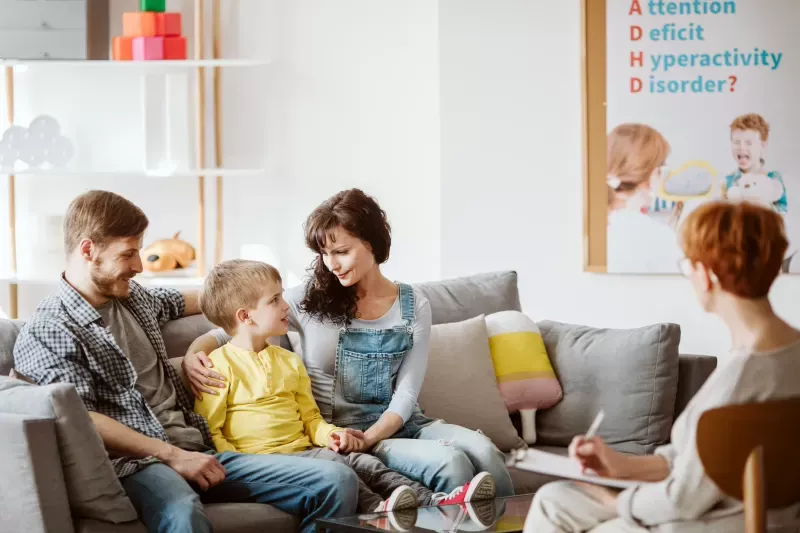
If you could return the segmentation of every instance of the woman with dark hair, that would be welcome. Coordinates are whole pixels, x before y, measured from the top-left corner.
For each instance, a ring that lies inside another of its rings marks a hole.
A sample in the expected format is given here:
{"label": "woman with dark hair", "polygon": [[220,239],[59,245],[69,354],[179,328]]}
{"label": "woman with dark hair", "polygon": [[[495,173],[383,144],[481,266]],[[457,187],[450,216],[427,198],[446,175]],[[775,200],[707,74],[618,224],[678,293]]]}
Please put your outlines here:
{"label": "woman with dark hair", "polygon": [[[285,297],[290,306],[289,319],[291,329],[299,333],[303,361],[308,369],[314,395],[324,419],[335,425],[355,429],[363,439],[363,448],[380,458],[388,467],[443,493],[440,503],[459,503],[475,499],[514,495],[513,487],[502,452],[483,434],[425,416],[416,401],[426,373],[431,327],[431,308],[426,298],[407,284],[391,282],[381,273],[380,265],[388,260],[391,244],[391,229],[385,213],[374,199],[356,188],[337,193],[314,210],[305,224],[306,245],[316,254],[307,283],[287,290]],[[228,341],[223,331],[216,330],[199,338],[192,344],[184,361],[184,369],[195,394],[213,393],[215,381],[223,378],[211,370],[205,354]]]}

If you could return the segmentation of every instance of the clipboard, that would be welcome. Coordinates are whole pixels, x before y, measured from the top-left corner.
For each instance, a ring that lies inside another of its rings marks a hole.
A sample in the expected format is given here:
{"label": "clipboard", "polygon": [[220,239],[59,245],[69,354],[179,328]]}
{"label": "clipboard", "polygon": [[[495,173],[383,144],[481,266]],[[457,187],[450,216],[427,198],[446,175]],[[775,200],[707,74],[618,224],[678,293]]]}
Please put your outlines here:
{"label": "clipboard", "polygon": [[531,448],[523,450],[517,450],[511,463],[516,468],[568,479],[572,479],[621,489],[625,489],[641,485],[651,484],[651,482],[637,481],[625,479],[602,477],[594,473],[581,473],[580,465],[571,458]]}

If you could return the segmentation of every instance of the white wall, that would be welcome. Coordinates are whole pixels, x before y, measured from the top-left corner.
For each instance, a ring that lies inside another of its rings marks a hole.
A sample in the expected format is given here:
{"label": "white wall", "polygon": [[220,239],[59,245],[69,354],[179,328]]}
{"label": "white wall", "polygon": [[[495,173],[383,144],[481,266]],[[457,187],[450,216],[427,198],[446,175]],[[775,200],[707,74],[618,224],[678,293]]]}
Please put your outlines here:
{"label": "white wall", "polygon": [[[526,312],[536,319],[550,319],[606,327],[633,327],[663,321],[678,322],[682,328],[681,351],[724,356],[729,344],[726,328],[717,320],[699,310],[687,281],[675,276],[615,276],[582,273],[582,215],[580,69],[580,0],[549,1],[537,0],[441,0],[439,17],[441,117],[442,276],[447,277],[485,270],[516,269],[519,274],[522,303]],[[799,277],[783,277],[774,285],[773,300],[777,311],[800,326]]]}
{"label": "white wall", "polygon": [[[246,55],[251,47],[264,47],[272,63],[263,85],[230,87],[236,96],[225,101],[227,106],[265,107],[263,116],[266,126],[266,149],[270,173],[262,182],[230,181],[226,193],[228,216],[226,224],[237,232],[225,254],[239,253],[234,243],[262,240],[274,247],[284,273],[301,277],[312,256],[304,247],[302,225],[307,215],[325,198],[345,188],[359,187],[376,196],[388,214],[393,228],[393,255],[386,267],[387,274],[414,281],[439,278],[439,105],[437,35],[438,5],[428,0],[406,0],[402,2],[286,0],[239,0],[238,28],[230,33],[241,35],[238,52]],[[247,141],[248,130],[230,131],[232,150],[240,140]],[[237,209],[246,201],[253,209]]]}
{"label": "white wall", "polygon": [[[290,284],[302,277],[310,258],[303,242],[302,223],[313,208],[328,196],[344,188],[360,187],[379,198],[393,225],[393,255],[385,270],[391,276],[415,282],[440,277],[438,191],[439,158],[438,103],[437,4],[426,0],[377,3],[365,0],[338,0],[334,3],[303,0],[224,0],[222,54],[226,57],[270,58],[269,69],[224,69],[223,74],[223,165],[244,168],[265,162],[268,172],[258,176],[224,179],[224,258],[238,256],[244,244],[266,245]],[[77,145],[76,161],[82,165],[132,167],[141,153],[138,79],[134,75],[115,79],[108,72],[88,69],[48,73],[38,68],[17,77],[17,123],[27,124],[38,113],[52,113]],[[137,179],[110,176],[17,177],[17,236],[20,273],[57,276],[59,266],[42,260],[44,251],[36,243],[37,226],[45,217],[63,213],[72,197],[88,188],[107,188],[123,194],[141,206],[152,220],[146,241],[170,236],[178,229],[189,242],[196,243],[196,186],[194,178]],[[20,316],[27,316],[53,286],[24,284],[20,288]],[[214,250],[214,178],[207,176],[207,250],[210,260]],[[192,0],[168,0],[168,10],[181,10],[192,56]],[[137,9],[137,0],[114,0],[111,16],[113,36],[121,33],[121,13]],[[0,272],[9,273],[8,231],[0,231]],[[7,284],[0,285],[0,305],[7,309]],[[0,206],[7,205],[6,186],[0,187]],[[210,105],[207,109],[209,137],[213,128]],[[209,149],[207,165],[213,164],[213,152]]]}
{"label": "white wall", "polygon": [[[256,72],[231,71],[224,74],[225,164],[247,165],[255,154],[264,156],[269,171],[262,177],[227,179],[225,183],[225,257],[236,256],[245,243],[269,245],[289,281],[302,275],[309,258],[302,239],[302,220],[321,200],[344,187],[359,186],[376,195],[389,214],[394,230],[393,256],[386,268],[388,276],[413,282],[500,269],[518,270],[523,307],[531,316],[608,327],[630,327],[670,320],[683,326],[682,351],[723,355],[729,344],[722,324],[698,310],[687,282],[679,278],[597,275],[582,273],[582,241],[579,0],[402,0],[226,0],[224,55],[272,58],[270,68]],[[19,217],[27,220],[62,209],[73,195],[87,186],[106,186],[132,196],[153,218],[152,239],[182,229],[191,241],[194,237],[194,181],[190,178],[137,183],[121,178],[63,183],[51,178],[20,181]],[[111,119],[125,110],[83,118],[62,104],[57,108],[89,148],[114,136]],[[773,296],[778,311],[800,325],[800,305],[793,303],[800,279],[780,278]],[[20,312],[26,315],[50,287],[22,288]],[[35,261],[33,222],[20,235],[20,247]],[[122,81],[98,80],[123,92],[108,94],[103,101],[130,98]],[[170,8],[183,8],[191,21],[190,1],[170,0]],[[209,253],[213,250],[213,216],[208,225]],[[116,136],[125,139],[127,124],[120,122]]]}

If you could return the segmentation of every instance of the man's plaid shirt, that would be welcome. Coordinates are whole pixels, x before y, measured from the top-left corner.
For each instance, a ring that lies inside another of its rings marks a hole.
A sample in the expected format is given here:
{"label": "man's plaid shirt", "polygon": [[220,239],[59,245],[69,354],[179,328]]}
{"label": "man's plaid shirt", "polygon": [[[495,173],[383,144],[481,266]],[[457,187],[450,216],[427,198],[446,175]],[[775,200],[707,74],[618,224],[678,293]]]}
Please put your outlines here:
{"label": "man's plaid shirt", "polygon": [[[14,367],[41,385],[57,382],[65,382],[74,384],[87,409],[107,416],[147,436],[168,442],[164,429],[135,386],[137,375],[132,364],[119,347],[97,311],[73,288],[62,277],[57,293],[44,300],[21,329],[14,348]],[[169,360],[160,329],[166,322],[183,316],[185,303],[180,291],[163,288],[147,289],[130,280],[130,295],[120,301],[136,318],[152,344],[162,364],[165,374],[176,390],[177,407],[182,411],[187,422],[201,431],[208,446],[213,447],[205,418],[193,412],[194,399],[186,390]],[[138,459],[124,457],[111,460],[115,471],[120,478],[138,471],[146,465],[156,462],[155,458]]]}

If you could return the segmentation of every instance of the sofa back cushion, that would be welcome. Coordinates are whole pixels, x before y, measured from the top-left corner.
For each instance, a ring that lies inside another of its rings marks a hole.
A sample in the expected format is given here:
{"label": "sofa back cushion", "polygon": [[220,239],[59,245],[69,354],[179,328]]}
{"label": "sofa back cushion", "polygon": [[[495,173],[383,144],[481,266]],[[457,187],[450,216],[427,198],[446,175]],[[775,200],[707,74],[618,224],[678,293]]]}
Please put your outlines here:
{"label": "sofa back cushion", "polygon": [[0,376],[8,376],[13,366],[13,348],[20,330],[25,321],[19,320],[0,319]]}
{"label": "sofa back cushion", "polygon": [[421,292],[429,301],[432,312],[432,324],[459,322],[482,315],[487,315],[501,311],[521,311],[517,281],[517,273],[513,271],[498,271],[411,285]]}
{"label": "sofa back cushion", "polygon": [[679,371],[679,357],[680,327],[676,324],[660,324],[632,329],[601,329],[552,321],[543,321],[538,323],[549,356],[563,389],[563,398],[554,408],[538,411],[536,420],[537,444],[567,446],[575,435],[584,434],[600,409],[604,409],[605,417],[597,434],[618,451],[639,454],[651,453],[656,447],[668,441],[673,420]]}

